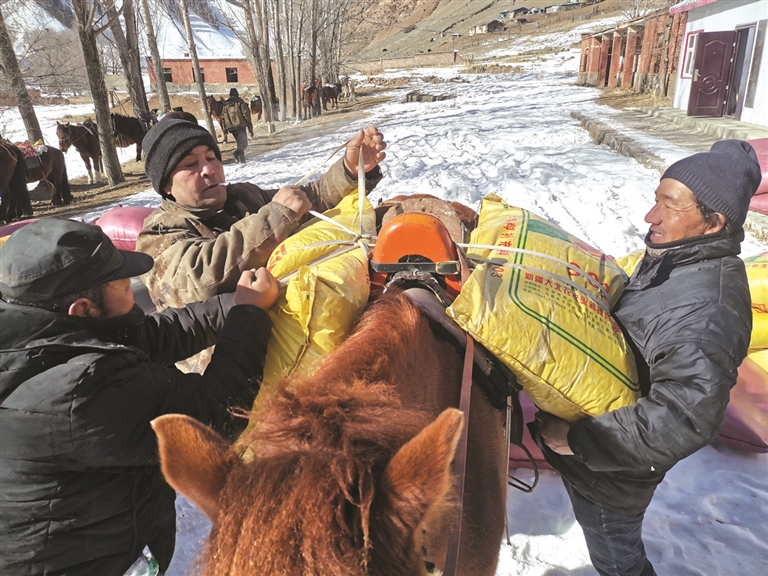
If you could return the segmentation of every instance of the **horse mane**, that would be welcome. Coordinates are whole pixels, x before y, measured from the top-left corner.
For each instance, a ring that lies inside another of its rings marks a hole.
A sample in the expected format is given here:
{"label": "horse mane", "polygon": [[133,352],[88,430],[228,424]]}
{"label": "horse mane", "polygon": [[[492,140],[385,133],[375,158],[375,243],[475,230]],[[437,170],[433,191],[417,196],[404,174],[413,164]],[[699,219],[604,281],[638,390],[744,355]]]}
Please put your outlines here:
{"label": "horse mane", "polygon": [[[398,450],[435,417],[422,410],[405,408],[391,384],[398,368],[416,359],[408,360],[430,327],[405,296],[383,296],[371,308],[347,341],[325,357],[311,376],[284,380],[273,396],[263,402],[252,415],[255,425],[239,442],[249,447],[253,458],[250,465],[240,467],[232,473],[221,495],[221,510],[225,510],[212,533],[205,562],[208,567],[228,567],[227,573],[301,574],[315,575],[322,566],[323,576],[351,576],[368,574],[368,560],[376,555],[376,565],[392,568],[399,560],[382,558],[387,549],[401,554],[412,545],[412,533],[395,518],[388,518],[375,498],[386,467]],[[244,560],[237,547],[244,542],[257,549],[275,551],[264,556],[263,565],[240,565]]]}

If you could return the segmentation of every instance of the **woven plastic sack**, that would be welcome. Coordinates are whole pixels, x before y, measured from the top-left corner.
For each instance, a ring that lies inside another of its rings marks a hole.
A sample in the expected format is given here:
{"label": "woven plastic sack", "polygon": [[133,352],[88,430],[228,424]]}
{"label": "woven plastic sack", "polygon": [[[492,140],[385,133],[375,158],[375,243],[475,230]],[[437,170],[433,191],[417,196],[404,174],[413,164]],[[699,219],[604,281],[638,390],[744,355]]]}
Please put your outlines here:
{"label": "woven plastic sack", "polygon": [[631,277],[634,272],[641,262],[645,254],[645,249],[640,249],[615,259],[615,263],[623,270],[628,277]]}
{"label": "woven plastic sack", "polygon": [[[273,252],[267,266],[277,279],[295,273],[281,290],[277,303],[269,311],[273,324],[266,361],[261,396],[287,375],[302,373],[318,359],[340,344],[350,332],[354,322],[367,303],[369,295],[368,263],[366,255],[358,245],[344,253],[332,254],[346,247],[333,242],[353,240],[354,236],[333,224],[317,218],[312,220],[278,246]],[[354,232],[360,231],[357,194],[346,197],[335,209],[327,211],[324,215]],[[370,204],[366,199],[363,214],[363,233],[375,234],[375,215]]]}
{"label": "woven plastic sack", "polygon": [[752,312],[753,323],[749,348],[749,353],[768,349],[768,312],[761,311],[760,309],[753,307]]}
{"label": "woven plastic sack", "polygon": [[768,313],[768,252],[745,258],[744,259],[745,267],[748,280],[753,309]]}
{"label": "woven plastic sack", "polygon": [[522,209],[510,206],[493,194],[483,199],[478,225],[471,238],[472,245],[497,245],[497,249],[469,248],[468,255],[492,260],[508,265],[482,264],[477,266],[448,312],[460,325],[495,354],[514,372],[526,393],[539,408],[572,422],[586,416],[594,416],[635,402],[639,391],[635,361],[620,329],[608,311],[623,291],[627,275],[603,254],[549,222]]}

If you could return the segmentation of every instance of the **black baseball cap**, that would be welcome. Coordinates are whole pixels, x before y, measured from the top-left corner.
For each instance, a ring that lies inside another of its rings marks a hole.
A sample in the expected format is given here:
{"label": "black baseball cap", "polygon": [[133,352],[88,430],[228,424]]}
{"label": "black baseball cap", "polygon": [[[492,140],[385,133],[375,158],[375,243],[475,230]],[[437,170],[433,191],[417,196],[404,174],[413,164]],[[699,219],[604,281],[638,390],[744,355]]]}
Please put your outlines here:
{"label": "black baseball cap", "polygon": [[21,302],[42,302],[58,297],[76,293],[110,281],[138,276],[149,271],[154,262],[152,257],[144,253],[118,250],[107,235],[98,226],[64,219],[44,218],[16,230],[0,249],[0,293]]}

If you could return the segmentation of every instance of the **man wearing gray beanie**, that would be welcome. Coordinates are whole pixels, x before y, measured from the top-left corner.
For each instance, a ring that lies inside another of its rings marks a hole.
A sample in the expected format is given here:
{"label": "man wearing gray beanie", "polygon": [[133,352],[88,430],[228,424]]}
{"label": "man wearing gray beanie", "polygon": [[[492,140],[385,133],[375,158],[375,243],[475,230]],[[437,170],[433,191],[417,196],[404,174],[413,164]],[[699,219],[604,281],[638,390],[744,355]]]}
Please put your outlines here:
{"label": "man wearing gray beanie", "polygon": [[736,384],[737,368],[746,356],[751,333],[751,300],[744,265],[739,256],[749,202],[761,181],[761,167],[749,142],[726,140],[714,143],[710,151],[679,160],[664,173],[655,194],[655,204],[645,218],[651,227],[645,239],[647,251],[613,311],[634,353],[640,377],[641,396],[637,403],[596,417],[585,417],[574,425],[544,412],[537,413],[534,434],[548,462],[559,471],[586,539],[592,563],[601,576],[655,576],[642,541],[642,519],[657,486],[676,463],[710,443],[722,429],[731,388]]}
{"label": "man wearing gray beanie", "polygon": [[[297,229],[311,209],[322,212],[334,207],[348,194],[357,189],[358,159],[362,150],[367,190],[371,191],[382,177],[379,164],[385,157],[386,144],[383,135],[373,126],[360,131],[348,142],[344,156],[317,180],[303,186],[285,186],[279,189],[266,190],[248,182],[226,184],[220,151],[214,138],[202,126],[175,118],[164,118],[149,130],[142,143],[145,154],[145,170],[154,188],[163,198],[160,205],[145,221],[136,243],[136,249],[151,255],[155,261],[154,268],[142,277],[153,301],[160,310],[170,307],[176,308],[234,290],[242,271],[264,266],[274,248]],[[203,365],[193,365],[193,370],[201,370]]]}

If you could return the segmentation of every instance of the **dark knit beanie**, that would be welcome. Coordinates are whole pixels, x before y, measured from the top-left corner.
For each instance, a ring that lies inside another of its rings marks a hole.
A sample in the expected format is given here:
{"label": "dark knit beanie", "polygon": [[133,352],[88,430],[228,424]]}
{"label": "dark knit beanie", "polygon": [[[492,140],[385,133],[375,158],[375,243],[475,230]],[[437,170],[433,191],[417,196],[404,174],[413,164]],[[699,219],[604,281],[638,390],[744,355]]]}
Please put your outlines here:
{"label": "dark knit beanie", "polygon": [[745,222],[751,198],[761,183],[762,175],[756,152],[748,142],[737,140],[723,140],[714,143],[709,152],[696,154],[673,163],[661,177],[677,180],[689,188],[704,205],[725,216],[732,226],[740,228]]}
{"label": "dark knit beanie", "polygon": [[215,139],[208,130],[198,124],[173,116],[169,114],[151,128],[142,141],[142,146],[145,156],[145,172],[152,183],[154,189],[164,197],[166,196],[164,189],[169,177],[180,161],[196,147],[204,144],[213,150],[217,158],[221,161],[222,156]]}
{"label": "dark knit beanie", "polygon": [[230,98],[238,97],[239,95],[238,91],[235,87],[231,88],[229,94]]}

